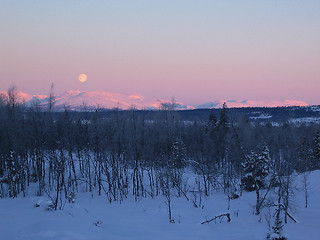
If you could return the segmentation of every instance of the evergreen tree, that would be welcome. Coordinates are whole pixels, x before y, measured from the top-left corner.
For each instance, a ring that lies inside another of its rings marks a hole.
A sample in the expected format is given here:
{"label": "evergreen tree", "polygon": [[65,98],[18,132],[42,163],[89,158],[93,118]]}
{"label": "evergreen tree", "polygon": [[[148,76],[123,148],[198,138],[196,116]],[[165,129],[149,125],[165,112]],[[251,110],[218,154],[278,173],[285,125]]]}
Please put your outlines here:
{"label": "evergreen tree", "polygon": [[314,143],[313,156],[312,169],[319,169],[320,167],[320,131],[317,131],[316,137],[314,139]]}
{"label": "evergreen tree", "polygon": [[304,172],[309,170],[312,169],[312,157],[311,159],[312,154],[312,150],[307,141],[306,137],[304,137],[302,141],[301,146],[299,146],[298,158],[295,164],[295,170],[297,170],[299,172]]}
{"label": "evergreen tree", "polygon": [[214,115],[212,111],[211,110],[209,117],[209,124],[215,125],[217,121],[215,116]]}
{"label": "evergreen tree", "polygon": [[247,156],[245,161],[242,165],[245,174],[242,180],[242,184],[244,185],[244,189],[248,191],[255,191],[256,193],[257,198],[256,205],[256,215],[260,214],[261,203],[260,198],[260,189],[264,188],[265,186],[265,178],[268,176],[269,172],[269,164],[270,160],[269,151],[268,147],[264,147],[261,153],[257,154],[253,152],[249,155]]}
{"label": "evergreen tree", "polygon": [[217,125],[217,120],[214,114],[213,113],[212,111],[209,116],[208,122],[205,127],[205,130],[213,139]]}
{"label": "evergreen tree", "polygon": [[171,163],[174,168],[181,168],[185,166],[186,154],[186,149],[185,145],[181,139],[179,138],[177,138],[175,142],[174,140],[171,150]]}
{"label": "evergreen tree", "polygon": [[224,101],[222,108],[220,112],[220,118],[218,124],[219,127],[224,129],[228,127],[229,127],[229,120],[227,114],[227,105]]}
{"label": "evergreen tree", "polygon": [[170,164],[168,167],[170,177],[172,182],[172,186],[178,190],[178,196],[181,196],[182,192],[182,179],[184,171],[184,168],[186,164],[186,149],[185,145],[181,139],[177,138],[173,143],[171,150]]}
{"label": "evergreen tree", "polygon": [[242,180],[242,182],[244,185],[244,189],[248,191],[252,191],[256,189],[257,186],[260,189],[265,187],[265,183],[264,181],[265,177],[269,174],[269,164],[270,160],[269,151],[267,147],[265,147],[261,153],[262,154],[257,154],[253,152],[252,151],[250,155],[247,155],[247,157],[245,161],[242,165],[245,174]]}

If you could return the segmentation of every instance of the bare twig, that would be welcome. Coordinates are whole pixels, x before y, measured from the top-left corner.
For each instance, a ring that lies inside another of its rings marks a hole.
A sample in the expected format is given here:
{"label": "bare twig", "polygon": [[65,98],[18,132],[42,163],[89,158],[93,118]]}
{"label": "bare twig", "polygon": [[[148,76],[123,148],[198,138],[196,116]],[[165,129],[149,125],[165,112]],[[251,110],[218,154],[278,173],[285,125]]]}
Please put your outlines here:
{"label": "bare twig", "polygon": [[225,216],[226,216],[228,220],[226,221],[229,222],[231,221],[230,214],[228,213],[223,213],[225,214],[221,214],[217,216],[216,216],[213,218],[209,220],[207,220],[201,223],[202,224],[210,223],[211,222],[215,220],[215,219],[222,218]]}

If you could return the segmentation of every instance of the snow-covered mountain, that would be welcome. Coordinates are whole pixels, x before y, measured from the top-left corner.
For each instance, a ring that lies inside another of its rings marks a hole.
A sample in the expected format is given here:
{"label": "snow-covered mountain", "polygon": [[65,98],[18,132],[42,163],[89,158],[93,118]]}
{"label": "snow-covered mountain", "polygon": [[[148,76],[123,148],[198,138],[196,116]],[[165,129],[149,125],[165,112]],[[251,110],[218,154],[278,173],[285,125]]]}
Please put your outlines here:
{"label": "snow-covered mountain", "polygon": [[[62,110],[67,107],[67,108],[72,110],[91,109],[102,108],[111,109],[115,108],[126,109],[134,108],[139,109],[158,109],[164,104],[170,102],[162,99],[148,99],[143,96],[139,94],[125,94],[109,92],[99,91],[89,91],[71,90],[67,91],[60,95],[55,95],[55,99],[54,106],[55,110]],[[32,95],[18,90],[18,102],[24,102],[28,106],[38,103],[41,107],[46,108],[49,103],[49,95]],[[183,109],[194,108],[192,107],[186,106],[182,103],[176,101],[177,108]],[[8,94],[5,92],[0,92],[3,96]]]}
{"label": "snow-covered mountain", "polygon": [[[139,94],[125,94],[101,91],[89,91],[71,90],[63,93],[63,94],[55,96],[55,102],[54,106],[56,111],[62,110],[67,107],[68,109],[73,110],[104,108],[110,109],[115,108],[128,109],[132,108],[141,109],[158,109],[166,103],[170,103],[170,100],[158,99],[149,99]],[[265,101],[241,100],[220,100],[218,101],[208,102],[203,104],[190,106],[178,101],[175,102],[177,109],[196,109],[221,108],[224,102],[226,102],[227,106],[231,108],[240,107],[266,107],[289,106],[309,106],[306,102],[294,100],[272,101],[269,102]],[[32,95],[18,90],[18,97],[20,102],[25,102],[27,106],[37,103],[44,108],[48,106],[49,99],[48,95]],[[0,93],[6,95],[5,91]]]}
{"label": "snow-covered mountain", "polygon": [[229,108],[233,108],[252,107],[271,107],[292,106],[306,106],[310,105],[303,101],[293,100],[272,101],[265,101],[245,100],[221,100],[219,101],[209,102],[196,106],[196,108],[200,109],[217,108],[221,108],[224,102],[225,103],[226,103]]}

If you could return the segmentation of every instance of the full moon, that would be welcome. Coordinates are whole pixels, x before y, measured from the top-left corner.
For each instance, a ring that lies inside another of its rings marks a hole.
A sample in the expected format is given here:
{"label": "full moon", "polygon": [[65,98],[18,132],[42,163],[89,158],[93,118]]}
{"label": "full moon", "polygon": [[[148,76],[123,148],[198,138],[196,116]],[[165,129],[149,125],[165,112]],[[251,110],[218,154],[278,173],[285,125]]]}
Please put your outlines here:
{"label": "full moon", "polygon": [[80,74],[78,78],[80,82],[84,82],[88,79],[87,78],[86,74],[82,73],[83,74]]}

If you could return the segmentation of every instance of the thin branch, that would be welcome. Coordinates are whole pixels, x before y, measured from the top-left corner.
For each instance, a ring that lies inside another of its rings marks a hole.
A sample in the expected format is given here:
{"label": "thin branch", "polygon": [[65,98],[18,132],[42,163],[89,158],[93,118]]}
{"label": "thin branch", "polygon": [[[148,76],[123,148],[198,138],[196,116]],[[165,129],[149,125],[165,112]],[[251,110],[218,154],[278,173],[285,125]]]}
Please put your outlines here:
{"label": "thin branch", "polygon": [[223,213],[225,214],[221,214],[217,216],[216,216],[213,218],[209,220],[207,220],[201,223],[202,224],[210,223],[211,222],[219,218],[224,218],[222,217],[226,216],[228,220],[226,221],[229,222],[231,221],[230,214],[228,213]]}

